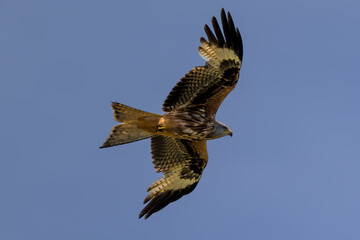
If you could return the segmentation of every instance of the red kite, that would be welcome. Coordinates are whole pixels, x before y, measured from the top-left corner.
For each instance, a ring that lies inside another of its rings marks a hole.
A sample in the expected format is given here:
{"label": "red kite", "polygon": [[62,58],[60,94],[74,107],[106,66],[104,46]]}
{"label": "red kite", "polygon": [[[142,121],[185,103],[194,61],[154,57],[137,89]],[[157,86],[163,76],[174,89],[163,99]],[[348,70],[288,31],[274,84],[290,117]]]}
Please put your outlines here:
{"label": "red kite", "polygon": [[208,39],[200,38],[201,45],[198,49],[199,54],[207,61],[204,66],[195,67],[182,78],[171,91],[163,104],[164,114],[160,115],[135,109],[113,101],[111,106],[114,111],[114,117],[116,121],[122,123],[113,127],[109,136],[104,144],[99,148],[104,148],[128,143],[144,139],[151,138],[151,144],[153,163],[156,171],[164,173],[163,177],[153,183],[148,189],[149,195],[144,199],[144,204],[148,203],[140,213],[139,218],[143,217],[147,218],[172,202],[193,191],[200,179],[208,160],[206,141],[233,134],[226,125],[215,120],[216,113],[223,100],[234,88],[238,81],[243,55],[243,48],[242,39],[239,31],[234,25],[231,15],[222,9],[221,13],[222,31],[216,18],[212,18],[213,33],[207,24],[204,28]]}

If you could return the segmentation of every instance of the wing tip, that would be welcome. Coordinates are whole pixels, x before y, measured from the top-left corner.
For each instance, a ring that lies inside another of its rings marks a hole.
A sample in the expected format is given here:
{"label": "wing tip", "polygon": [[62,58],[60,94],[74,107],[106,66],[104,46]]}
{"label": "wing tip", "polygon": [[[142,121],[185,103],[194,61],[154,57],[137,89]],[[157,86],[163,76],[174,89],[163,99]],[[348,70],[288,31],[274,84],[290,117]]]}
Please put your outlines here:
{"label": "wing tip", "polygon": [[158,194],[147,199],[149,196],[146,197],[144,201],[145,203],[145,200],[150,201],[143,209],[139,214],[139,219],[143,217],[146,219],[150,217],[153,214],[161,210],[171,203],[176,201],[181,198],[181,197],[190,193],[195,189],[198,183],[199,179],[197,179],[190,185],[182,189],[172,190],[167,190]]}
{"label": "wing tip", "polygon": [[[235,26],[229,10],[226,14],[226,10],[222,7],[220,15],[222,26],[222,31],[215,16],[213,16],[211,20],[215,34],[215,36],[207,24],[205,26],[205,32],[208,37],[209,43],[218,47],[225,47],[233,49],[238,56],[241,62],[243,57],[243,45],[241,35],[239,30]],[[215,37],[216,34],[216,39]]]}
{"label": "wing tip", "polygon": [[225,9],[223,7],[221,10],[221,15],[225,14]]}
{"label": "wing tip", "polygon": [[[138,217],[140,219],[146,214],[142,211],[141,211]],[[147,219],[147,217],[146,215],[144,219]]]}

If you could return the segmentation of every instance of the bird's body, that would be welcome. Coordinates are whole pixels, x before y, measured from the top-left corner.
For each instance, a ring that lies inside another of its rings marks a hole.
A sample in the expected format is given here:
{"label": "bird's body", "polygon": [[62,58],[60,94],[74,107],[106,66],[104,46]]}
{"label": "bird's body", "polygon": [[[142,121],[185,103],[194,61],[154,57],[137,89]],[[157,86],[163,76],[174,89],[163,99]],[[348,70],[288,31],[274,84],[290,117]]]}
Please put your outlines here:
{"label": "bird's body", "polygon": [[122,124],[114,126],[108,138],[101,148],[119,145],[144,139],[151,138],[151,147],[154,167],[159,172],[163,172],[164,176],[152,184],[148,189],[149,195],[145,198],[144,203],[149,202],[139,215],[147,217],[160,210],[172,202],[189,193],[195,188],[208,161],[208,156],[206,146],[206,141],[232,134],[231,130],[224,124],[214,120],[218,108],[224,99],[234,88],[238,81],[243,55],[242,40],[239,30],[235,28],[230,13],[226,15],[223,8],[221,14],[223,34],[215,17],[213,17],[212,22],[214,34],[206,24],[205,31],[209,40],[200,39],[201,45],[198,50],[199,54],[206,60],[205,66],[195,67],[178,82],[169,94],[163,105],[164,115],[156,114],[143,111],[115,102],[111,105],[114,111],[114,119]]}
{"label": "bird's body", "polygon": [[215,139],[221,136],[216,135],[218,134],[219,125],[226,126],[215,120],[215,115],[209,113],[201,106],[195,106],[178,110],[165,114],[160,118],[157,130],[158,134],[164,135],[176,138],[198,141]]}

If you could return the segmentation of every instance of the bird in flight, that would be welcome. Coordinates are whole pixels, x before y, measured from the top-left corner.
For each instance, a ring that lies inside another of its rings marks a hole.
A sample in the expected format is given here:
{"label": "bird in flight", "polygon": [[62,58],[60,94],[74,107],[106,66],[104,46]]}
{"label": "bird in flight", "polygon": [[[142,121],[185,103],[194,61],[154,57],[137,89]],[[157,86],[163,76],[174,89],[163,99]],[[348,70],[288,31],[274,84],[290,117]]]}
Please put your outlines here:
{"label": "bird in flight", "polygon": [[230,13],[221,9],[222,32],[216,17],[212,18],[213,32],[207,24],[204,28],[208,41],[201,36],[200,41],[201,45],[198,49],[200,56],[206,61],[205,65],[195,67],[184,76],[173,88],[164,102],[162,109],[165,114],[161,115],[143,111],[115,102],[111,104],[114,114],[115,121],[122,123],[113,127],[109,136],[105,142],[100,148],[105,148],[128,143],[144,139],[151,138],[151,151],[154,167],[157,172],[163,172],[163,177],[151,184],[148,190],[148,196],[144,199],[145,208],[139,213],[139,219],[145,215],[145,219],[183,196],[192,192],[198,183],[208,160],[206,141],[219,138],[228,135],[233,136],[230,128],[224,124],[215,120],[216,113],[223,100],[234,88],[238,81],[243,55],[243,47],[242,40],[239,30],[235,27]]}

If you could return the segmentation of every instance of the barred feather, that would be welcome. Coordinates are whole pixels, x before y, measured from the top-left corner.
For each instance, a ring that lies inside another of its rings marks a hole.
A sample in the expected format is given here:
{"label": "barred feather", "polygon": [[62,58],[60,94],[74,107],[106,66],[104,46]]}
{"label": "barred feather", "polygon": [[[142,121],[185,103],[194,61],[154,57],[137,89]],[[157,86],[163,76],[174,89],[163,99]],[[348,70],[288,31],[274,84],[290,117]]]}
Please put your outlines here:
{"label": "barred feather", "polygon": [[147,218],[156,212],[167,206],[170,203],[193,191],[201,177],[202,172],[206,165],[208,158],[206,148],[206,141],[202,141],[198,142],[176,139],[169,137],[159,135],[151,138],[151,144],[154,167],[159,171],[164,172],[164,176],[150,185],[147,191],[149,192],[148,196],[144,199],[144,203],[148,205],[143,209],[139,215],[139,218],[143,217]]}
{"label": "barred feather", "polygon": [[[201,103],[205,105],[209,113],[216,113],[218,108],[224,99],[234,88],[238,79],[243,56],[243,48],[241,36],[239,32],[235,27],[231,16],[228,11],[227,17],[223,8],[221,11],[221,18],[223,33],[215,17],[212,18],[212,22],[214,34],[208,25],[205,25],[204,29],[209,41],[202,37],[200,39],[201,46],[198,49],[200,56],[204,58],[206,62],[205,67],[196,67],[183,77],[172,90],[164,102],[163,109],[166,112],[175,111],[193,105]],[[191,83],[202,83],[200,84],[189,84]]]}

